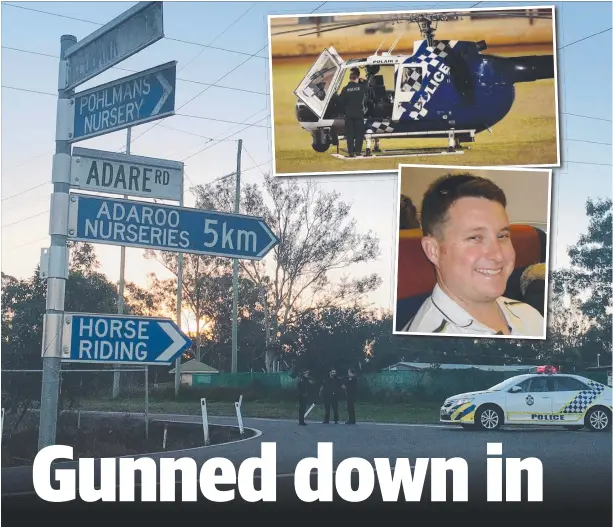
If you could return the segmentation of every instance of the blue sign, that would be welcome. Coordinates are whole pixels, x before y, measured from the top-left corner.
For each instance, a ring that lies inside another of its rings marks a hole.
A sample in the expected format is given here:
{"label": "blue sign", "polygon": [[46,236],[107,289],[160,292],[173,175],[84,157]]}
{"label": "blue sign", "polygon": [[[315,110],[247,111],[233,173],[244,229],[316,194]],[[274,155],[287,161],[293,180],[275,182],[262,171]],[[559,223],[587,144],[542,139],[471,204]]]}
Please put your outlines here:
{"label": "blue sign", "polygon": [[191,341],[172,320],[163,318],[100,314],[65,313],[64,320],[62,342],[62,362],[69,362],[150,365],[159,365],[170,364],[192,345]]}
{"label": "blue sign", "polygon": [[176,61],[168,63],[79,93],[73,99],[74,117],[69,137],[70,142],[87,139],[162,118],[174,114],[175,105]]}
{"label": "blue sign", "polygon": [[207,210],[170,206],[147,202],[71,193],[68,228],[68,238],[77,241],[189,253],[256,260],[262,259],[279,241],[262,218],[258,217]]}

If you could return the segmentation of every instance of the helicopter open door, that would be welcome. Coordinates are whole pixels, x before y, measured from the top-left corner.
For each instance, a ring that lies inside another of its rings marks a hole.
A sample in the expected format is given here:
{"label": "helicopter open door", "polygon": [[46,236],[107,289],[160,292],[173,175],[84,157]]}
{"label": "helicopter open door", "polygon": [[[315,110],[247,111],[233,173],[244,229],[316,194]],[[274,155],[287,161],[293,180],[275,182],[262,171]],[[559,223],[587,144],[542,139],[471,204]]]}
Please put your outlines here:
{"label": "helicopter open door", "polygon": [[415,94],[423,90],[426,74],[426,65],[419,63],[412,63],[408,64],[400,64],[396,74],[396,81],[392,120],[398,121],[407,110],[401,105],[404,103],[417,103],[419,96]]}
{"label": "helicopter open door", "polygon": [[319,119],[323,118],[324,114],[332,96],[338,86],[338,82],[344,71],[342,67],[343,61],[334,48],[331,47],[324,50],[315,62],[294,92],[297,97],[308,106]]}

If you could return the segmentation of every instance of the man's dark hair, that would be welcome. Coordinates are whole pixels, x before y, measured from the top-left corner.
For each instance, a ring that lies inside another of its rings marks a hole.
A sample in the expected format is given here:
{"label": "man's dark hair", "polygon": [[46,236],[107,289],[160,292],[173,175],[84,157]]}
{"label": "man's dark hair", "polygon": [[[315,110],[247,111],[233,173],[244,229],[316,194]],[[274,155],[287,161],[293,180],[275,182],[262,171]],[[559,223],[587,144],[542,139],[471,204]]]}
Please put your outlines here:
{"label": "man's dark hair", "polygon": [[354,67],[350,69],[350,73],[351,75],[355,74],[358,78],[360,75],[360,71],[358,67]]}
{"label": "man's dark hair", "polygon": [[447,214],[449,209],[458,199],[466,197],[475,197],[497,202],[506,208],[506,197],[502,189],[490,180],[467,173],[457,175],[447,174],[439,178],[430,185],[423,197],[421,213],[421,223],[424,236],[432,236],[448,218]]}

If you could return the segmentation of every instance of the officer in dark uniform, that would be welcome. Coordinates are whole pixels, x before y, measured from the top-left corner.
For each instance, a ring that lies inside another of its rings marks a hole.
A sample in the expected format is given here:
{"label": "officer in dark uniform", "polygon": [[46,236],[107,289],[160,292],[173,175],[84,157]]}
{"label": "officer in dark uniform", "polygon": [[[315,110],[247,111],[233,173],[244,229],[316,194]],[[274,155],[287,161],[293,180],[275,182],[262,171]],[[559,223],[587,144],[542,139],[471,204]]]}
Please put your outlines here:
{"label": "officer in dark uniform", "polygon": [[347,380],[343,383],[343,389],[345,390],[346,396],[348,419],[345,424],[356,424],[355,411],[355,403],[357,396],[357,377],[353,368],[348,369],[348,376]]}
{"label": "officer in dark uniform", "polygon": [[341,106],[344,110],[345,122],[345,133],[347,141],[347,147],[350,158],[361,154],[364,137],[365,129],[364,119],[367,90],[367,82],[359,83],[359,74],[352,70],[350,74],[350,82],[343,89],[340,94]]}
{"label": "officer in dark uniform", "polygon": [[340,380],[337,376],[336,371],[333,367],[329,372],[329,376],[323,380],[320,390],[320,396],[323,396],[325,412],[324,424],[328,424],[330,416],[330,407],[333,411],[335,424],[338,424],[339,417],[338,406],[338,400],[342,389]]}
{"label": "officer in dark uniform", "polygon": [[309,388],[311,383],[309,370],[302,370],[298,384],[299,412],[299,425],[306,426],[304,415],[305,415],[307,403],[309,398]]}

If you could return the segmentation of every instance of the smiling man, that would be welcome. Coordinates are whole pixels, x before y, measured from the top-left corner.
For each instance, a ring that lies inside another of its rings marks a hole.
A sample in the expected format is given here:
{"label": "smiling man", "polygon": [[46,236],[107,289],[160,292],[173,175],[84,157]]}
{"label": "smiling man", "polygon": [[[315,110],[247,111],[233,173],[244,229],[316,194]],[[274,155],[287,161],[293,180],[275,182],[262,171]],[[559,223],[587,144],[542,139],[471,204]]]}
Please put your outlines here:
{"label": "smiling man", "polygon": [[509,220],[506,211],[506,198],[503,191],[490,180],[468,174],[444,176],[435,181],[425,193],[422,205],[421,220],[423,233],[422,246],[426,256],[435,267],[437,283],[432,293],[403,331],[415,333],[435,333],[478,336],[505,335],[544,337],[544,320],[538,311],[529,305],[503,297],[509,277],[514,270],[515,252],[510,237]]}

